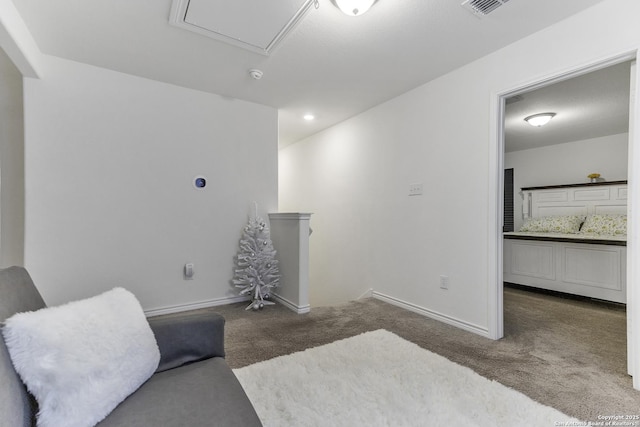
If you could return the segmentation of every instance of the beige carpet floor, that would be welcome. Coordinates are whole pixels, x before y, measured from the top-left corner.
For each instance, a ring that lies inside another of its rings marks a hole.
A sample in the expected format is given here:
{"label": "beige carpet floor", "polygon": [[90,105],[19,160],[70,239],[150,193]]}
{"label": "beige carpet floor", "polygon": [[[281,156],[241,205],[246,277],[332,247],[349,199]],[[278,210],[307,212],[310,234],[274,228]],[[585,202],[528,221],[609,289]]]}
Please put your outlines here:
{"label": "beige carpet floor", "polygon": [[226,341],[227,361],[233,369],[376,329],[386,329],[427,349],[523,393],[535,400],[584,421],[598,421],[598,416],[640,414],[640,392],[633,390],[631,379],[626,373],[626,316],[623,309],[588,301],[573,300],[505,287],[505,337],[496,342],[370,298],[337,306],[313,308],[310,314],[298,315],[280,305],[268,307],[258,312],[244,311],[245,303],[213,308],[226,317]]}

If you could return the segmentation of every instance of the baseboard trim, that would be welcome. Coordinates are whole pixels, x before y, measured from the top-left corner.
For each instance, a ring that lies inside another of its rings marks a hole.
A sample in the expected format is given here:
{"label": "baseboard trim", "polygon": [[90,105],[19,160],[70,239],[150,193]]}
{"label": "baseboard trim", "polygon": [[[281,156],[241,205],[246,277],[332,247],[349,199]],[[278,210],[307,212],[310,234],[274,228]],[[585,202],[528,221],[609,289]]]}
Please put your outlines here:
{"label": "baseboard trim", "polygon": [[302,314],[309,313],[310,311],[310,305],[308,304],[303,306],[299,306],[279,295],[274,293],[273,296],[275,300],[279,302],[283,305],[290,309],[298,314]]}
{"label": "baseboard trim", "polygon": [[244,296],[235,296],[233,297],[226,297],[191,303],[177,305],[147,310],[144,311],[146,317],[153,317],[161,315],[170,314],[193,310],[208,308],[217,306],[230,304],[249,301],[251,298]]}
{"label": "baseboard trim", "polygon": [[442,322],[459,328],[485,337],[490,338],[488,329],[450,316],[445,315],[429,309],[387,295],[374,291],[372,293],[373,298],[380,300],[399,307],[413,312]]}
{"label": "baseboard trim", "polygon": [[355,299],[358,300],[366,298],[369,298],[373,296],[373,290],[374,289],[370,288],[368,289],[358,297]]}

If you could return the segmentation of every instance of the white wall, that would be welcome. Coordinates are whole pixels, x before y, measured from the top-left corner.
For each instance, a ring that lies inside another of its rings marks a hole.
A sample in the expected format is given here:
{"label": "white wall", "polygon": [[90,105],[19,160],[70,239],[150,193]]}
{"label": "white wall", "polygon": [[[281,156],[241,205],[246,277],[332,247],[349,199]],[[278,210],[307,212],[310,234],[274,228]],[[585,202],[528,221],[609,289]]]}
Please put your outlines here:
{"label": "white wall", "polygon": [[24,150],[22,76],[4,52],[0,48],[0,267],[7,267],[13,265],[22,265],[24,258]]}
{"label": "white wall", "polygon": [[[25,85],[26,228],[25,263],[48,304],[54,304],[95,294],[116,286],[123,286],[135,293],[146,310],[201,303],[215,303],[238,294],[229,284],[233,274],[233,258],[254,201],[258,202],[262,216],[277,209],[277,111],[272,108],[169,85],[53,57],[46,57],[46,71],[40,80],[26,80]],[[207,189],[197,191],[191,183],[198,173],[208,177]],[[194,280],[183,280],[183,266],[187,261],[195,264]]]}
{"label": "white wall", "polygon": [[[318,134],[282,150],[280,154],[280,210],[314,212],[311,223],[314,233],[311,237],[311,305],[340,298],[354,298],[369,288],[416,309],[487,336],[498,336],[494,314],[495,296],[490,298],[496,276],[498,228],[495,224],[497,194],[495,180],[498,172],[495,122],[498,96],[637,48],[640,44],[640,28],[637,24],[640,2],[633,0],[606,0],[596,6]],[[408,184],[424,182],[424,195],[408,197]],[[444,291],[438,287],[441,273],[450,277],[450,288]],[[593,31],[604,26],[617,31]]]}
{"label": "white wall", "polygon": [[520,189],[526,187],[565,184],[584,183],[590,180],[586,177],[591,173],[600,173],[602,179],[608,181],[627,180],[628,162],[628,133],[597,138],[526,150],[505,153],[504,168],[514,168],[514,190],[515,230],[519,229],[523,225],[522,208],[522,195]]}

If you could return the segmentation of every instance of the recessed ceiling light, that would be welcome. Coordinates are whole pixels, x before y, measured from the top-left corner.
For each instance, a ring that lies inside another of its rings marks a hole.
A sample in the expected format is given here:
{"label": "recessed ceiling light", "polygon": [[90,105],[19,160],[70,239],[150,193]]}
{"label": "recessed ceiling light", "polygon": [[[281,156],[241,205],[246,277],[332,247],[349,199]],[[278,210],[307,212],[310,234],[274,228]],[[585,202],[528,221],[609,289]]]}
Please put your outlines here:
{"label": "recessed ceiling light", "polygon": [[557,113],[553,113],[549,112],[547,113],[542,113],[536,114],[529,116],[524,119],[527,122],[532,126],[539,127],[546,125]]}
{"label": "recessed ceiling light", "polygon": [[315,119],[315,116],[312,114],[308,113],[303,116],[304,120],[309,121],[311,121]]}

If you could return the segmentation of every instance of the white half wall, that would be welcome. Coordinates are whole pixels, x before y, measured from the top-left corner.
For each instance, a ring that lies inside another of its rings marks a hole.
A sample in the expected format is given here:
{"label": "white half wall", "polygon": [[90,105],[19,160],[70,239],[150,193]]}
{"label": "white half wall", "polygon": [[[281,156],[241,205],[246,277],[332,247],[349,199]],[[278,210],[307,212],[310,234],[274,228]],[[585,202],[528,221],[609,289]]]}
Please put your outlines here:
{"label": "white half wall", "polygon": [[626,133],[532,149],[505,153],[504,168],[514,168],[514,202],[515,230],[519,229],[523,225],[521,187],[527,187],[564,184],[586,183],[590,180],[586,177],[591,173],[600,173],[602,178],[608,181],[627,180],[628,162],[628,134]]}
{"label": "white half wall", "polygon": [[5,268],[14,265],[23,265],[24,258],[24,152],[23,90],[23,77],[4,51],[0,49],[0,267]]}
{"label": "white half wall", "polygon": [[[139,298],[145,310],[158,312],[171,307],[187,308],[223,302],[238,295],[230,283],[233,273],[233,259],[254,201],[258,203],[260,216],[277,209],[277,111],[273,108],[161,83],[53,57],[45,57],[47,72],[38,80],[25,80],[26,233],[25,244],[25,264],[48,305],[93,295],[116,286],[128,288]],[[196,265],[193,280],[183,280],[183,267],[188,261]],[[192,184],[197,174],[207,177],[207,186],[199,191]]]}
{"label": "white half wall", "polygon": [[[357,297],[369,288],[412,307],[488,336],[499,337],[501,332],[496,319],[499,244],[497,219],[498,193],[497,176],[503,165],[497,161],[497,100],[498,96],[604,60],[633,52],[640,46],[640,3],[635,0],[605,0],[593,7],[311,137],[283,149],[280,153],[280,210],[314,212],[310,253],[310,305]],[[409,184],[422,183],[425,191],[419,196],[408,196]],[[449,290],[439,288],[439,275],[449,276]],[[605,27],[616,31],[593,31]]]}

